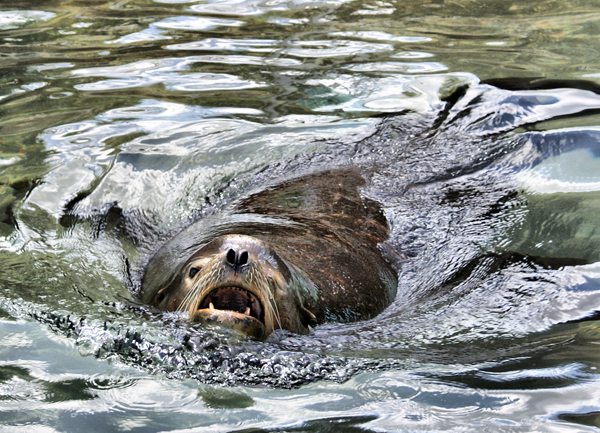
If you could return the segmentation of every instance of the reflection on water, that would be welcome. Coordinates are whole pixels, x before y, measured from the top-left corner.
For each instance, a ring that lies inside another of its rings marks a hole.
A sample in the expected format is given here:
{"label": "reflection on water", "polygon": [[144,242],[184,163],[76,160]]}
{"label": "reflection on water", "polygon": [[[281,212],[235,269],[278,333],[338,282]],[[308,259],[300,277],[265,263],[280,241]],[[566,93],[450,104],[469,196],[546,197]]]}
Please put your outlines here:
{"label": "reflection on water", "polygon": [[[598,86],[569,80],[598,79],[598,6],[592,1],[556,2],[389,1],[137,0],[98,2],[93,1],[4,2],[0,7],[0,277],[0,424],[60,431],[90,430],[299,431],[465,430],[578,431],[599,426],[597,319],[600,290],[598,218]],[[304,170],[346,164],[367,168],[370,174],[363,194],[384,204],[392,230],[389,246],[400,254],[399,296],[389,310],[371,322],[318,327],[308,338],[280,333],[263,345],[208,330],[188,327],[177,315],[156,316],[137,304],[131,290],[147,255],[191,217],[219,214],[238,194]]]}
{"label": "reflection on water", "polygon": [[[20,363],[3,363],[0,367],[1,422],[6,426],[45,425],[53,431],[73,431],[84,425],[95,431],[112,431],[126,429],[145,431],[184,430],[225,432],[234,430],[267,431],[397,431],[399,426],[407,430],[460,429],[467,425],[477,429],[482,425],[494,430],[502,429],[532,431],[542,429],[550,423],[561,431],[586,431],[585,426],[597,426],[592,410],[579,411],[581,401],[593,401],[599,398],[597,387],[583,385],[595,377],[580,365],[524,371],[520,373],[501,372],[468,372],[436,378],[418,371],[395,371],[361,374],[342,384],[316,383],[293,390],[244,387],[213,387],[190,381],[169,380],[159,375],[148,376],[134,369],[89,357],[81,357],[69,341],[55,336],[38,324],[2,320],[1,324],[5,342],[1,348],[3,356],[19,357]],[[39,359],[42,352],[47,359],[60,358],[60,362],[47,364]],[[558,418],[567,422],[557,425]],[[536,388],[534,396],[529,390]]]}
{"label": "reflection on water", "polygon": [[518,175],[527,189],[533,193],[542,194],[589,192],[594,192],[600,190],[600,159],[595,156],[593,150],[589,148],[585,148],[563,153],[557,156],[549,157],[531,169],[522,171]]}

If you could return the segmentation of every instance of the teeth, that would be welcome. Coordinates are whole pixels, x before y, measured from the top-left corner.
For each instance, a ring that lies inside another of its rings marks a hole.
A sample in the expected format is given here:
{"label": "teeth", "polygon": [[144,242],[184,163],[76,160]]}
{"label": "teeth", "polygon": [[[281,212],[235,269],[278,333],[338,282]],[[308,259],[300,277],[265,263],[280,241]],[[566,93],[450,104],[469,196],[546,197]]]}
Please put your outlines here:
{"label": "teeth", "polygon": [[214,310],[215,309],[213,304],[211,301],[209,304],[209,308],[210,310]]}
{"label": "teeth", "polygon": [[246,307],[248,308],[246,309],[244,314],[246,315],[250,315],[250,307]]}

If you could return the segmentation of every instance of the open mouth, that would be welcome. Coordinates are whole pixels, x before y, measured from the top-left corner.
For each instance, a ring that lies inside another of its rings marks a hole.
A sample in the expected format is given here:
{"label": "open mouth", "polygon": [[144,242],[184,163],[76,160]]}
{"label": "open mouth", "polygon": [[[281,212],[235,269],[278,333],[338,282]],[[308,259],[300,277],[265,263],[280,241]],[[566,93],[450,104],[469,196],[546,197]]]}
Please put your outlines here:
{"label": "open mouth", "polygon": [[264,323],[264,312],[261,304],[259,300],[255,295],[244,289],[236,287],[224,287],[212,291],[201,301],[199,309],[209,309],[226,310],[243,314],[254,318]]}
{"label": "open mouth", "polygon": [[265,325],[264,308],[258,297],[252,293],[240,287],[229,286],[215,289],[201,300],[198,311],[194,314],[194,320],[202,323],[224,327],[236,330],[242,333],[259,339],[263,337],[265,330]]}

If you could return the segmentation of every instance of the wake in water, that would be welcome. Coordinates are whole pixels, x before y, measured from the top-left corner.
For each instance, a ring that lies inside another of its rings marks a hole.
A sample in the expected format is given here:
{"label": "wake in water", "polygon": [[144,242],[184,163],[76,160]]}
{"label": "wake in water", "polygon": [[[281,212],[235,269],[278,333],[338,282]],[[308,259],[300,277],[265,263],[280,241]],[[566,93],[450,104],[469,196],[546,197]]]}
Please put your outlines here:
{"label": "wake in water", "polygon": [[[60,219],[65,229],[59,236],[66,249],[62,260],[86,248],[99,248],[111,257],[102,267],[125,282],[105,281],[104,291],[78,280],[77,272],[65,265],[59,270],[74,289],[54,295],[61,308],[35,301],[43,290],[33,284],[24,292],[25,303],[17,304],[7,296],[3,306],[15,315],[31,315],[76,339],[83,353],[115,358],[176,377],[193,377],[205,382],[263,384],[287,387],[321,379],[344,380],[361,370],[444,364],[479,365],[542,352],[548,347],[547,332],[556,326],[594,316],[600,302],[597,243],[588,237],[586,249],[574,247],[580,227],[570,226],[575,232],[560,238],[550,247],[539,244],[548,233],[540,234],[549,223],[560,229],[562,221],[546,208],[550,206],[528,181],[545,160],[578,151],[600,154],[600,131],[590,127],[534,132],[534,125],[564,116],[586,116],[586,110],[600,109],[600,96],[587,89],[509,90],[482,84],[458,89],[440,111],[426,115],[408,112],[385,116],[359,133],[319,144],[318,149],[276,162],[238,177],[227,179],[187,216],[177,215],[177,223],[168,226],[146,209],[125,208],[102,199],[122,174],[113,171],[87,191],[79,191],[65,207]],[[366,182],[360,195],[381,204],[392,232],[383,246],[398,273],[398,293],[394,301],[381,315],[364,322],[320,325],[306,337],[278,330],[263,343],[242,339],[221,330],[189,325],[179,313],[156,313],[135,300],[143,270],[150,256],[184,225],[202,218],[219,218],[234,201],[260,189],[307,172],[316,172],[351,166],[361,167]],[[145,182],[153,183],[150,165],[129,155],[128,168],[148,173]],[[176,190],[182,201],[196,185],[192,183]],[[575,206],[586,198],[573,196]]]}

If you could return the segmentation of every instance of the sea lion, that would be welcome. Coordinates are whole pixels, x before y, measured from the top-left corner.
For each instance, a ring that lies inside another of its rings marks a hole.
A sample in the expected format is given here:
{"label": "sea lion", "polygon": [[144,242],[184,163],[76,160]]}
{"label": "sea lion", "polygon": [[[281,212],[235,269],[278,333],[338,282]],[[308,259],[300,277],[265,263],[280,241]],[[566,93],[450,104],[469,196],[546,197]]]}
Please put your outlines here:
{"label": "sea lion", "polygon": [[301,176],[269,187],[240,199],[216,218],[201,219],[193,223],[168,241],[148,262],[141,284],[141,301],[162,310],[187,312],[192,321],[232,328],[257,339],[264,339],[276,329],[282,329],[305,335],[314,326],[327,322],[348,322],[372,318],[384,310],[394,298],[397,290],[397,275],[380,246],[388,237],[388,224],[379,203],[360,196],[359,189],[365,182],[357,169],[339,169]]}

